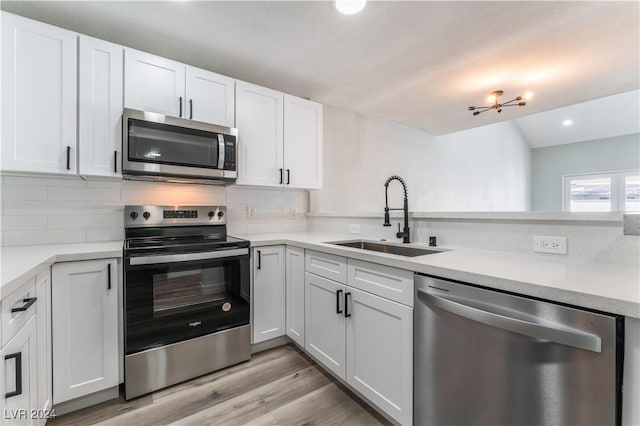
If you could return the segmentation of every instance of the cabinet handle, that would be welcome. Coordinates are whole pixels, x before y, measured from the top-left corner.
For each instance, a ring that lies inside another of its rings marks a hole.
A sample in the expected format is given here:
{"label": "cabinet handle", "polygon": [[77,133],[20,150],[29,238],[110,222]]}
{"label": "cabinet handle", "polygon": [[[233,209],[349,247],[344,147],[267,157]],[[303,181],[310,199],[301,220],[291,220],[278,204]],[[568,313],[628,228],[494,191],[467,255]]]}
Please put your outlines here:
{"label": "cabinet handle", "polygon": [[69,146],[67,146],[66,153],[66,169],[69,170],[70,170],[70,155],[71,147]]}
{"label": "cabinet handle", "polygon": [[290,183],[290,169],[287,169],[287,185],[291,184]]}
{"label": "cabinet handle", "polygon": [[182,117],[182,97],[179,97],[179,117]]}
{"label": "cabinet handle", "polygon": [[4,398],[8,398],[20,395],[22,394],[22,352],[17,352],[17,353],[6,355],[4,359],[6,364],[7,360],[14,358],[15,360],[15,380],[16,386],[15,391],[6,393]]}
{"label": "cabinet handle", "polygon": [[261,251],[259,250],[257,250],[258,259],[257,260],[257,269],[260,270],[261,268]]}
{"label": "cabinet handle", "polygon": [[117,173],[117,160],[118,152],[116,151],[114,151],[114,173]]}
{"label": "cabinet handle", "polygon": [[111,284],[111,263],[108,263],[107,266],[107,275],[108,287],[107,285],[108,290],[111,290],[112,285]]}
{"label": "cabinet handle", "polygon": [[190,111],[190,115],[189,119],[193,119],[193,103],[192,99],[189,99]]}
{"label": "cabinet handle", "polygon": [[351,315],[348,311],[348,301],[351,294],[352,293],[349,292],[345,293],[345,308],[344,306],[345,315],[344,313],[345,318],[347,318],[351,317]]}
{"label": "cabinet handle", "polygon": [[336,313],[339,314],[343,313],[343,312],[340,308],[340,301],[343,290],[342,291],[341,289],[336,291]]}
{"label": "cabinet handle", "polygon": [[278,183],[283,184],[283,169],[281,168],[279,169],[280,173],[280,182]]}
{"label": "cabinet handle", "polygon": [[37,298],[38,297],[34,297],[30,298],[27,298],[23,299],[24,305],[20,307],[11,309],[11,313],[22,312],[27,310],[36,302]]}

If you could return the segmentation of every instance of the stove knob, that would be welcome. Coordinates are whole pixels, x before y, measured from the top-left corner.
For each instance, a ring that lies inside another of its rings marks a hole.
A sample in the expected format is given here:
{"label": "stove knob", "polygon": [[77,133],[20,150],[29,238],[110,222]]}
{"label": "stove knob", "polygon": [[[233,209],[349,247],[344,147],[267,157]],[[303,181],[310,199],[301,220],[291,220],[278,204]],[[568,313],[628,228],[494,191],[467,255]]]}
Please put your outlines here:
{"label": "stove knob", "polygon": [[222,218],[224,216],[224,212],[222,211],[218,211],[218,215],[217,213],[218,218]]}
{"label": "stove knob", "polygon": [[135,212],[131,212],[130,215],[131,219],[133,220],[137,219],[138,215],[138,213],[134,211]]}
{"label": "stove knob", "polygon": [[214,214],[214,213],[213,211],[209,211],[208,213],[208,217],[211,218],[213,218]]}
{"label": "stove knob", "polygon": [[149,219],[150,215],[150,213],[145,211],[143,214],[144,219],[147,220]]}

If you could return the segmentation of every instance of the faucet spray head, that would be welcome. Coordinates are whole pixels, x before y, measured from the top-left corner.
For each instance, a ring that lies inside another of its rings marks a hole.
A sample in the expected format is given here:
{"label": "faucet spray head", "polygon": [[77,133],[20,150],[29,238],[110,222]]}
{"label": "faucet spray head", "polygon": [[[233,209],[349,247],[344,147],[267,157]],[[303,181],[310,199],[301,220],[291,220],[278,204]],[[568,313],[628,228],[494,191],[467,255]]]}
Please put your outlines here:
{"label": "faucet spray head", "polygon": [[385,209],[384,217],[384,221],[383,226],[388,227],[390,227],[391,226],[389,213],[389,209],[387,206]]}

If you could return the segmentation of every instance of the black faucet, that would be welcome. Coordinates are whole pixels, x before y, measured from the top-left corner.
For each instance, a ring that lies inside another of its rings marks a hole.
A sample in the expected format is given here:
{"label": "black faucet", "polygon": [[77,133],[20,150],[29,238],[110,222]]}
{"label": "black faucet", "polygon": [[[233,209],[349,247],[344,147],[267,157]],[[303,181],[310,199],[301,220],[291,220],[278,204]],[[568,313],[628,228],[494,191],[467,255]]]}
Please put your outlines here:
{"label": "black faucet", "polygon": [[[393,175],[388,178],[384,184],[385,188],[385,207],[384,222],[383,226],[391,226],[389,212],[391,210],[404,210],[404,227],[401,233],[400,230],[400,224],[398,224],[398,231],[396,235],[397,238],[403,238],[403,243],[410,243],[410,231],[408,223],[408,199],[407,188],[406,184],[402,178],[396,175]],[[388,189],[389,183],[393,180],[398,180],[402,184],[404,192],[404,204],[403,208],[388,208]]]}

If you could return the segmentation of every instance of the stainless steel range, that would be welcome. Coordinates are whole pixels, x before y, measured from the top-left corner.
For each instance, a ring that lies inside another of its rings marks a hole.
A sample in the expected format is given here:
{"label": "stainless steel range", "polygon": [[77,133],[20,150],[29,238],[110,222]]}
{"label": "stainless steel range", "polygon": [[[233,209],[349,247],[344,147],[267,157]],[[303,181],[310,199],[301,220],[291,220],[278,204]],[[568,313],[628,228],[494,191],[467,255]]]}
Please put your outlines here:
{"label": "stainless steel range", "polygon": [[249,242],[228,236],[226,232],[226,206],[125,206],[124,282],[125,352],[125,398],[130,399],[173,384],[246,360],[250,359],[250,289]]}

